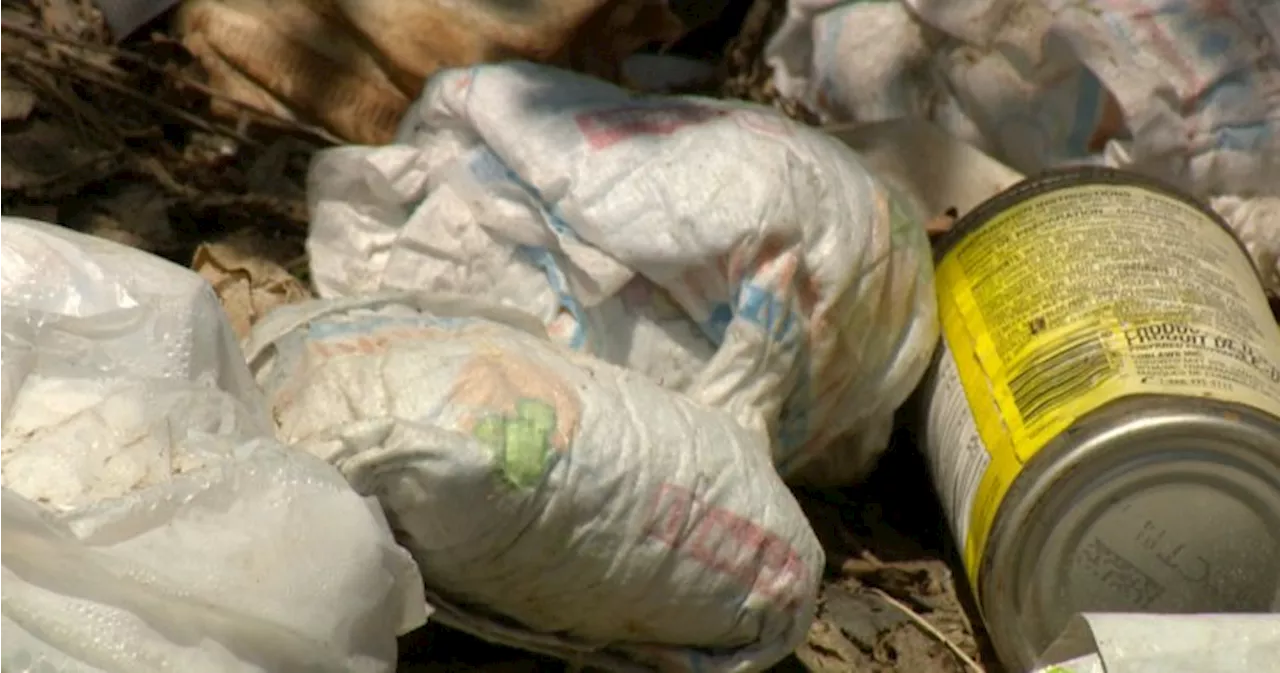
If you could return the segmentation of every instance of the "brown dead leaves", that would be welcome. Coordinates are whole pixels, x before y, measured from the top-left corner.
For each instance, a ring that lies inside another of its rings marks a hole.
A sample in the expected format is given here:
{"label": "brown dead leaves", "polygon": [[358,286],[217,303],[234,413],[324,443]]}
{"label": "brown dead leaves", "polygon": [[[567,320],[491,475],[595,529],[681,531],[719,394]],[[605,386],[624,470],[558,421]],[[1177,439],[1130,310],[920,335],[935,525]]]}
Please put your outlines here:
{"label": "brown dead leaves", "polygon": [[[615,80],[623,58],[649,42],[672,42],[683,33],[683,26],[662,0],[489,0],[463,3],[434,0],[399,2],[392,0],[186,0],[177,16],[177,30],[185,46],[199,59],[209,75],[211,87],[231,99],[282,118],[317,123],[349,142],[373,144],[389,142],[403,113],[420,92],[426,77],[443,68],[517,58],[563,65]],[[215,104],[215,113],[235,115],[235,105]]]}
{"label": "brown dead leaves", "polygon": [[312,296],[310,290],[296,277],[261,251],[270,245],[261,235],[252,230],[247,229],[236,233],[224,240],[202,244],[196,249],[191,267],[212,285],[222,304],[238,337],[244,339],[254,324],[274,308],[308,299]]}

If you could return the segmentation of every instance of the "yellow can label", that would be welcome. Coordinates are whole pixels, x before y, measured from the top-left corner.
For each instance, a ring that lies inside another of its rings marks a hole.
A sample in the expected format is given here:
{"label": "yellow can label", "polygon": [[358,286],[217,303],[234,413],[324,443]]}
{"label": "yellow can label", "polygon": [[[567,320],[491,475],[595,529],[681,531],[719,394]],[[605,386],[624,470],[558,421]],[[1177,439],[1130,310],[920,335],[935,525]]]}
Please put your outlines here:
{"label": "yellow can label", "polygon": [[1248,405],[1280,417],[1280,334],[1250,261],[1233,237],[1205,214],[1179,200],[1137,187],[1110,185],[1087,185],[1060,189],[1026,200],[998,214],[947,252],[936,271],[941,326],[989,462],[968,499],[967,531],[959,531],[966,569],[976,587],[979,564],[999,505],[1024,464],[1044,445],[1083,416],[1118,398],[1140,394],[1167,394],[1213,398]]}

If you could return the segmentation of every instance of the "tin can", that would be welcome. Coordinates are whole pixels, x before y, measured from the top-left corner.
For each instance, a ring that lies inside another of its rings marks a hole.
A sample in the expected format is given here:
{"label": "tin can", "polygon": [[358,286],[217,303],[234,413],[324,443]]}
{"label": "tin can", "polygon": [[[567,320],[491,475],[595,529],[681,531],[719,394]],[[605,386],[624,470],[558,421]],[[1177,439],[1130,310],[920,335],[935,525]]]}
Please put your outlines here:
{"label": "tin can", "polygon": [[1164,184],[1135,174],[1099,168],[1059,170],[1028,179],[976,207],[938,244],[936,281],[943,343],[925,389],[924,451],[997,654],[1012,671],[1025,670],[1078,612],[1268,612],[1280,610],[1280,329],[1272,317],[1259,277],[1243,246],[1210,209]]}

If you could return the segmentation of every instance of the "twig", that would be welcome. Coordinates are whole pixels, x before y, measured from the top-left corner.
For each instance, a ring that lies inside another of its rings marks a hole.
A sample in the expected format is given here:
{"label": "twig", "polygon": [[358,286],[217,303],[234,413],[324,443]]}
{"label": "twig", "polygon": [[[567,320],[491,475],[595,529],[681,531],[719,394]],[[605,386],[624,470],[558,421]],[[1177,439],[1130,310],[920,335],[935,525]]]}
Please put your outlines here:
{"label": "twig", "polygon": [[65,73],[71,76],[112,90],[171,115],[209,133],[229,136],[247,145],[260,146],[259,142],[243,134],[219,128],[196,115],[177,108],[170,104],[132,89],[127,86],[84,70],[67,67],[54,60],[28,53],[23,55],[20,59]]}
{"label": "twig", "polygon": [[873,587],[867,589],[905,614],[908,618],[944,645],[974,673],[985,673],[983,667],[970,657],[956,644],[930,623],[904,603],[900,601],[881,589]]}
{"label": "twig", "polygon": [[178,181],[159,161],[152,157],[135,157],[137,167],[152,177],[168,193],[183,200],[193,206],[204,208],[224,208],[232,206],[255,207],[270,211],[295,223],[305,226],[308,221],[306,207],[304,203],[282,199],[268,195],[251,193],[245,194],[228,194],[210,195]]}
{"label": "twig", "polygon": [[745,70],[750,70],[753,76],[757,65],[756,60],[747,51],[755,51],[756,46],[763,43],[767,38],[774,9],[774,2],[770,0],[754,0],[743,19],[738,35],[731,40],[725,54],[725,58],[736,61],[735,65]]}
{"label": "twig", "polygon": [[[113,150],[118,150],[124,145],[117,139],[118,130],[92,107],[84,101],[65,91],[48,70],[34,67],[29,63],[7,57],[0,58],[7,70],[18,79],[44,94],[52,97],[72,112],[72,120],[76,125],[78,131],[86,136],[96,137],[100,142],[111,144]],[[91,132],[86,126],[93,127]]]}
{"label": "twig", "polygon": [[200,190],[180,182],[166,169],[162,162],[153,157],[145,157],[134,155],[134,162],[139,169],[152,177],[160,187],[171,195],[189,202],[197,200],[202,196]]}
{"label": "twig", "polygon": [[285,218],[296,224],[300,224],[305,228],[308,222],[307,210],[304,202],[284,199],[270,195],[249,193],[250,194],[223,194],[207,195],[191,200],[192,205],[205,208],[252,207],[260,208]]}
{"label": "twig", "polygon": [[60,42],[66,46],[87,47],[96,51],[115,52],[120,50],[110,46],[95,44],[95,42],[83,42],[47,31],[43,31],[39,28],[32,28],[19,23],[15,23],[7,19],[0,19],[0,29],[37,40],[44,40],[48,42]]}
{"label": "twig", "polygon": [[[333,145],[342,144],[342,140],[324,129],[266,111],[218,91],[172,67],[161,66],[138,54],[112,46],[93,43],[83,43],[61,36],[37,29],[15,25],[5,22],[2,28],[35,40],[45,40],[84,50],[91,50],[139,65],[153,72],[169,77],[185,86],[190,87],[212,98],[228,104],[256,118],[257,122],[281,128],[290,128],[313,136],[318,139]],[[78,54],[73,49],[59,52],[77,60],[100,68],[104,65]]]}

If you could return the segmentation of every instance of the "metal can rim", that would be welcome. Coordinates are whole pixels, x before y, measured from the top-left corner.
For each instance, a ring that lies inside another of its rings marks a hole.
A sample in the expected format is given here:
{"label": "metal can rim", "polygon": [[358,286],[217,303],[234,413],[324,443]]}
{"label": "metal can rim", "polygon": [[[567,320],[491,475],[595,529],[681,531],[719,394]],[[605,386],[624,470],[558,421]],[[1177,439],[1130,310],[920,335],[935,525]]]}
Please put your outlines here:
{"label": "metal can rim", "polygon": [[1243,254],[1260,282],[1262,277],[1244,243],[1221,216],[1204,202],[1161,179],[1137,172],[1098,166],[1074,166],[1049,169],[1024,179],[1005,190],[985,200],[957,220],[950,230],[937,239],[933,246],[935,264],[941,261],[963,239],[982,228],[997,214],[1036,197],[1065,188],[1074,187],[1113,185],[1139,188],[1177,200],[1195,209],[1227,232]]}
{"label": "metal can rim", "polygon": [[[1063,483],[1064,474],[1087,467],[1090,474],[1106,472],[1114,461],[1086,465],[1089,456],[1097,456],[1100,451],[1117,449],[1116,442],[1093,442],[1120,418],[1132,418],[1140,407],[1148,407],[1145,416],[1191,414],[1186,402],[1203,402],[1205,409],[1246,419],[1256,427],[1240,431],[1244,435],[1266,433],[1271,427],[1280,428],[1280,418],[1261,410],[1230,402],[1172,395],[1139,395],[1114,400],[1080,419],[1029,460],[1020,472],[999,506],[980,566],[981,585],[974,589],[982,615],[993,633],[993,641],[1007,643],[999,654],[1002,660],[1031,665],[1025,651],[1015,654],[1010,650],[1024,642],[1022,630],[1010,634],[1009,627],[1022,623],[1021,602],[1012,590],[1029,580],[1018,572],[1022,549],[1016,541],[1027,547],[1037,546],[1031,540],[1052,537],[1053,531],[1032,535],[1034,527],[1056,517],[1046,509],[1049,500],[1065,497],[1060,491],[1069,487]],[[1245,442],[1233,442],[1257,460],[1268,461],[1280,468],[1280,433],[1276,433],[1269,444],[1255,445]],[[1214,430],[1207,425],[1200,428],[1203,437],[1216,437]],[[1139,444],[1127,448],[1130,453],[1143,454]],[[1088,525],[1097,519],[1081,518],[1075,523]],[[1280,488],[1274,494],[1280,501]],[[1273,531],[1280,540],[1280,529]],[[1055,528],[1065,524],[1059,521]]]}

